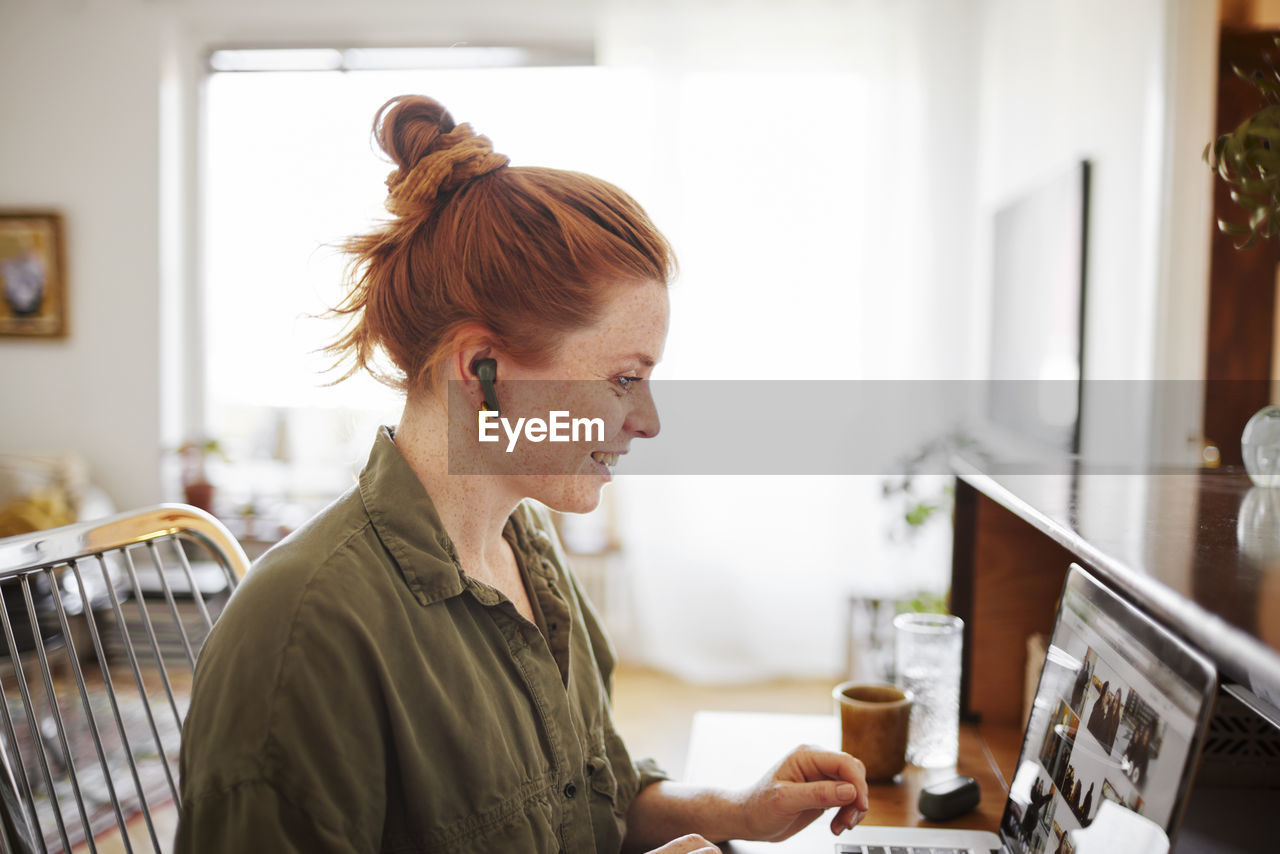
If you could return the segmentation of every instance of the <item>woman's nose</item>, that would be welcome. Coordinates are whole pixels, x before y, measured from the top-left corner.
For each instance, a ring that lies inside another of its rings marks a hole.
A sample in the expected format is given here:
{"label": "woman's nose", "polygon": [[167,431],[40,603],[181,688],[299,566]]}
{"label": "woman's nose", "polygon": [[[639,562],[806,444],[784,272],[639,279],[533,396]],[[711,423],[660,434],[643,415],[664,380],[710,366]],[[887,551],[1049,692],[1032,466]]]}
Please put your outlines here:
{"label": "woman's nose", "polygon": [[634,405],[628,414],[624,422],[624,429],[632,435],[642,438],[652,438],[659,433],[661,425],[656,406],[651,393],[651,384],[646,382],[641,384],[638,395],[633,396]]}

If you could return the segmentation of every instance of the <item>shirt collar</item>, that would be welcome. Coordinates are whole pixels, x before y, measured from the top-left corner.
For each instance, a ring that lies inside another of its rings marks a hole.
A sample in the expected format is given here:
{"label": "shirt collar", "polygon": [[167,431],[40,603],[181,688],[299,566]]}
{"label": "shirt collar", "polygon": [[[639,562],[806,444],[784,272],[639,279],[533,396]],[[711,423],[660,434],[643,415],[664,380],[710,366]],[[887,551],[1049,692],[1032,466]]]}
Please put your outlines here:
{"label": "shirt collar", "polygon": [[417,600],[424,606],[458,595],[465,588],[455,550],[423,485],[394,444],[391,428],[380,428],[367,463],[359,477],[359,492],[375,531],[397,564],[406,583]]}
{"label": "shirt collar", "polygon": [[[394,443],[391,427],[380,428],[366,465],[360,474],[358,489],[374,530],[395,561],[406,584],[419,603],[425,606],[459,595],[467,588],[453,543],[445,531],[430,496]],[[525,501],[508,520],[504,534],[528,571],[550,576],[554,574],[544,561],[554,549],[552,542],[535,521],[534,512]]]}

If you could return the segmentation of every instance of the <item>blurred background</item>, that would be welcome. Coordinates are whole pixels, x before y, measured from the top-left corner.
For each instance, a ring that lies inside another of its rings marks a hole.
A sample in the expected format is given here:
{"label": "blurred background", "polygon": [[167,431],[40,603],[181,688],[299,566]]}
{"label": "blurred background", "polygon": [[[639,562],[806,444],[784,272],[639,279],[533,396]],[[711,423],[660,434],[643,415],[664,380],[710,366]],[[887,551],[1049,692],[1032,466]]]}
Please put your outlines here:
{"label": "blurred background", "polygon": [[[366,0],[0,0],[0,207],[57,210],[64,219],[69,333],[60,339],[0,338],[0,449],[6,499],[44,491],[48,519],[200,497],[258,552],[350,486],[379,424],[397,420],[396,395],[363,378],[330,388],[315,351],[335,330],[315,316],[339,297],[343,262],[334,245],[380,217],[387,169],[370,144],[371,116],[388,97],[414,91],[437,97],[516,162],[593,172],[633,193],[674,243],[681,265],[662,380],[981,380],[990,376],[994,212],[1085,159],[1091,164],[1082,342],[1086,379],[1204,379],[1209,291],[1211,176],[1199,154],[1213,133],[1219,28],[1280,23],[1280,3],[1197,0],[791,0],[788,4],[739,0]],[[902,504],[880,476],[633,476],[623,470],[596,514],[560,520],[576,564],[628,663],[705,685],[777,679],[829,680],[856,668],[852,635],[874,631],[883,601],[941,602],[950,574],[946,477],[912,484],[938,512],[904,525]],[[1136,423],[1179,452],[1198,453],[1202,417],[1195,405],[1173,412],[1137,411]],[[751,402],[732,418],[749,430]]]}

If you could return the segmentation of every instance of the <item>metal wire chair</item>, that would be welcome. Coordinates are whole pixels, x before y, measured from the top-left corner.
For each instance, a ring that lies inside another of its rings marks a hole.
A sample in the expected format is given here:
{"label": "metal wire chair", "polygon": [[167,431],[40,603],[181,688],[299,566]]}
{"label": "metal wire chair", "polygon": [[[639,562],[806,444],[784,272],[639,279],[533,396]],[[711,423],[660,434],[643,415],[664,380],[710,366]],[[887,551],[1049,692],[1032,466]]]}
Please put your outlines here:
{"label": "metal wire chair", "polygon": [[74,845],[96,852],[95,838],[117,826],[125,850],[133,851],[126,823],[141,814],[155,851],[172,846],[157,830],[151,810],[166,801],[180,807],[176,755],[196,656],[222,605],[249,567],[245,554],[224,526],[206,512],[183,505],[162,505],[130,513],[0,540],[0,742],[0,789],[11,787],[0,806],[16,801],[22,815],[5,815],[0,850],[71,851]]}

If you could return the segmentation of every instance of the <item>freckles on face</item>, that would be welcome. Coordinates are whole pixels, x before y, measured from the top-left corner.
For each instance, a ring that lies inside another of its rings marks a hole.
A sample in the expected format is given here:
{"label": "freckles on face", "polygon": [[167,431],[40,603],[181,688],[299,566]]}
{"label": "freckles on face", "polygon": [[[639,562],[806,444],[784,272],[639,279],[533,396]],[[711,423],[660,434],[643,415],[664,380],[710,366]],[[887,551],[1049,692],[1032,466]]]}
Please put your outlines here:
{"label": "freckles on face", "polygon": [[609,301],[599,321],[594,326],[567,335],[561,357],[568,359],[576,357],[586,360],[626,358],[640,356],[650,360],[649,369],[660,359],[665,345],[669,321],[669,300],[665,285],[650,283],[616,287],[614,297]]}
{"label": "freckles on face", "polygon": [[[556,409],[566,410],[574,417],[599,418],[603,423],[602,439],[593,431],[590,440],[559,445],[545,444],[530,448],[522,470],[531,474],[521,487],[525,497],[533,497],[554,508],[569,512],[585,512],[597,506],[601,487],[612,478],[606,463],[614,462],[612,455],[625,453],[633,439],[657,434],[659,421],[646,385],[663,351],[668,328],[669,304],[665,285],[655,283],[617,286],[599,321],[591,327],[566,334],[553,362],[534,371],[521,371],[520,378],[544,381],[528,385],[544,390]],[[536,408],[546,410],[552,407],[545,402]]]}
{"label": "freckles on face", "polygon": [[638,436],[651,435],[657,433],[657,422],[647,384],[664,350],[669,320],[669,301],[665,285],[650,283],[617,288],[600,321],[589,329],[568,336],[559,357],[568,375],[603,381],[599,392],[607,423],[606,438],[617,436],[626,442]]}

